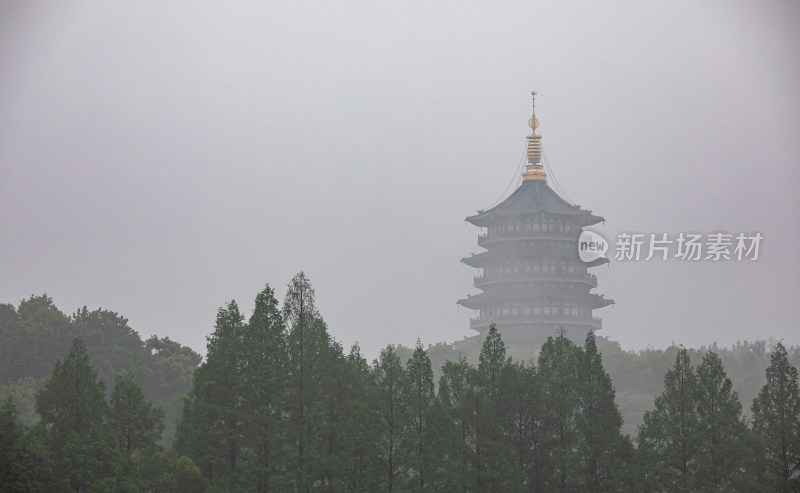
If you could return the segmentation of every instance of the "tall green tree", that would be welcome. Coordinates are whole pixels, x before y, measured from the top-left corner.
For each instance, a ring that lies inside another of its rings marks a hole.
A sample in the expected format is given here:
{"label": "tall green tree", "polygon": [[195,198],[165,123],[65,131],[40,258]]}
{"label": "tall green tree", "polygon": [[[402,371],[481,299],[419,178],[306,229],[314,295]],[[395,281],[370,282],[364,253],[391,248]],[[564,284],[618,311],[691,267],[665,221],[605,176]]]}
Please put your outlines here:
{"label": "tall green tree", "polygon": [[621,432],[622,418],[615,401],[615,390],[610,377],[603,367],[602,356],[598,350],[594,333],[590,331],[586,337],[584,347],[578,363],[577,382],[577,401],[579,412],[577,419],[577,429],[580,441],[581,466],[579,470],[581,490],[589,492],[610,491],[616,488],[622,479],[620,473],[624,467],[624,455],[625,443]]}
{"label": "tall green tree", "polygon": [[699,422],[699,443],[697,477],[697,485],[699,489],[733,491],[754,491],[755,484],[750,480],[758,473],[752,469],[752,454],[748,430],[742,414],[742,407],[737,394],[733,389],[732,382],[727,376],[720,357],[714,352],[709,351],[703,357],[702,362],[696,367],[697,385],[697,411]]}
{"label": "tall green tree", "polygon": [[288,330],[287,342],[289,361],[289,389],[287,400],[289,423],[287,429],[292,447],[290,470],[294,471],[295,490],[302,492],[310,492],[315,481],[321,477],[321,460],[323,444],[319,438],[318,430],[323,426],[325,415],[321,405],[327,380],[323,379],[327,373],[330,355],[329,335],[325,324],[315,305],[315,293],[307,276],[301,271],[289,283],[283,306],[283,314]]}
{"label": "tall green tree", "polygon": [[183,416],[177,432],[176,447],[180,453],[192,457],[208,481],[232,489],[241,483],[242,477],[238,469],[243,441],[240,376],[241,370],[241,335],[243,328],[243,317],[235,301],[231,301],[217,313],[214,333],[207,337],[207,359],[196,371],[193,387],[185,402]]}
{"label": "tall green tree", "polygon": [[508,409],[505,405],[512,392],[505,377],[511,364],[510,359],[506,359],[506,348],[501,336],[493,323],[480,350],[478,370],[473,373],[476,387],[473,410],[473,424],[475,431],[474,458],[474,470],[478,487],[487,492],[511,492],[521,486],[521,473],[513,456],[514,451],[505,434],[506,423],[511,417]]}
{"label": "tall green tree", "polygon": [[376,389],[376,406],[379,417],[379,428],[380,432],[378,460],[382,471],[382,485],[388,491],[394,491],[401,486],[401,478],[407,473],[401,454],[401,445],[409,412],[404,398],[406,374],[394,349],[391,345],[381,351],[380,358],[374,365],[374,370]]}
{"label": "tall green tree", "polygon": [[535,366],[518,362],[505,367],[502,378],[504,392],[500,401],[500,407],[504,410],[503,421],[504,435],[513,448],[513,456],[516,461],[516,467],[521,477],[518,482],[528,491],[542,491],[539,487],[545,472],[543,468],[545,449],[542,444],[544,430],[543,421],[544,409],[548,404],[542,399],[541,391]]}
{"label": "tall green tree", "polygon": [[577,428],[578,412],[578,370],[581,353],[581,349],[563,335],[555,338],[549,337],[543,346],[538,358],[538,371],[542,397],[547,404],[543,417],[545,429],[543,445],[550,452],[546,458],[548,462],[545,470],[550,472],[543,482],[543,486],[550,491],[564,491],[576,488],[579,481],[577,470],[579,466],[578,457],[573,451],[578,447],[578,432]]}
{"label": "tall green tree", "polygon": [[432,442],[433,438],[430,420],[430,412],[435,399],[433,372],[430,359],[418,339],[416,347],[406,366],[407,387],[406,392],[406,405],[409,412],[410,424],[407,428],[406,445],[406,451],[407,463],[413,479],[412,486],[419,491],[424,491],[429,481],[434,460],[432,456]]}
{"label": "tall green tree", "polygon": [[771,362],[766,371],[767,381],[752,404],[753,428],[763,439],[766,445],[767,465],[769,473],[778,488],[798,488],[800,481],[796,476],[800,473],[800,391],[798,387],[798,371],[788,360],[786,348],[779,341],[771,356]]}
{"label": "tall green tree", "polygon": [[334,446],[338,448],[336,462],[340,465],[341,485],[337,490],[361,493],[366,493],[378,490],[380,472],[375,460],[379,453],[380,424],[377,407],[377,397],[372,370],[362,354],[358,345],[354,343],[344,362],[336,365],[336,378],[328,392],[335,398],[328,406],[331,411],[327,425]]}
{"label": "tall green tree", "polygon": [[138,455],[154,451],[164,427],[163,420],[163,411],[144,399],[144,394],[140,386],[135,383],[132,374],[126,373],[115,378],[114,386],[110,398],[110,411],[111,423],[116,435],[120,451],[127,458],[134,458]]}
{"label": "tall green tree", "polygon": [[36,396],[36,409],[41,418],[40,425],[43,429],[46,443],[52,454],[54,475],[62,480],[62,485],[78,493],[92,489],[110,489],[114,482],[114,475],[119,466],[119,458],[109,420],[108,406],[105,400],[103,381],[99,381],[91,365],[85,346],[80,338],[76,338],[66,359],[57,361],[50,377]]}
{"label": "tall green tree", "polygon": [[664,376],[664,391],[655,399],[654,410],[645,412],[643,425],[639,428],[638,443],[643,460],[649,465],[646,473],[650,489],[680,492],[695,490],[695,477],[698,465],[698,453],[701,443],[699,419],[697,408],[697,379],[686,348],[680,348],[673,366]]}
{"label": "tall green tree", "polygon": [[286,468],[285,425],[284,413],[286,402],[287,366],[285,325],[273,290],[267,285],[256,297],[254,311],[248,322],[243,328],[241,336],[241,374],[237,384],[241,398],[242,423],[244,443],[250,455],[247,467],[250,473],[255,476],[254,490],[258,492],[276,491],[287,486]]}
{"label": "tall green tree", "polygon": [[453,435],[457,438],[439,449],[440,457],[447,458],[440,473],[440,482],[446,490],[462,492],[475,491],[477,487],[474,482],[474,476],[472,467],[473,455],[471,445],[475,440],[475,434],[472,425],[473,406],[475,401],[474,370],[463,357],[456,362],[447,361],[442,368],[442,374],[439,380],[439,387],[438,398],[444,419],[440,421],[440,429],[450,428],[452,432],[444,435],[449,436]]}

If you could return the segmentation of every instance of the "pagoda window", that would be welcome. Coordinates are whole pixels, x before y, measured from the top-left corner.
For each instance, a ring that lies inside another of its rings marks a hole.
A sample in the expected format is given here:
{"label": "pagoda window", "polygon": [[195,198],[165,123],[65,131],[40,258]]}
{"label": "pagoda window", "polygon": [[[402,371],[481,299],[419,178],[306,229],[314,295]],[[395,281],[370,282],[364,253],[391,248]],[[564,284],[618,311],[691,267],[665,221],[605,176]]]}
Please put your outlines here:
{"label": "pagoda window", "polygon": [[574,264],[570,263],[567,267],[567,271],[570,275],[571,274],[575,273],[575,268]]}
{"label": "pagoda window", "polygon": [[565,225],[565,232],[570,232],[571,230],[571,225],[568,221]]}

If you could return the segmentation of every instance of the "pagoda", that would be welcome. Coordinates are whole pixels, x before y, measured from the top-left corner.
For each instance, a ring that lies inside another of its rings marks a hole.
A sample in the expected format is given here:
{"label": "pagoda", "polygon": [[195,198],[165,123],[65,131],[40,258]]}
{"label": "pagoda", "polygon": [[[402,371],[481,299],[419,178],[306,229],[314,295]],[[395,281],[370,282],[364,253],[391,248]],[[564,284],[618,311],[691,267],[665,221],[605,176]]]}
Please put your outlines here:
{"label": "pagoda", "polygon": [[581,262],[578,253],[578,239],[584,227],[601,222],[603,218],[566,201],[548,186],[542,163],[541,136],[536,134],[539,122],[535,116],[535,91],[533,91],[534,109],[529,125],[532,131],[527,137],[527,162],[520,186],[505,200],[488,210],[482,210],[465,220],[482,229],[477,245],[487,250],[462,259],[465,264],[480,269],[480,274],[474,278],[474,286],[483,292],[458,300],[459,304],[478,312],[470,322],[470,328],[485,336],[491,324],[495,324],[506,342],[540,344],[549,336],[562,334],[581,343],[587,332],[601,330],[602,320],[593,316],[593,310],[610,305],[613,301],[591,292],[597,285],[596,276],[588,272],[588,268],[607,263],[609,259],[602,257],[589,263]]}

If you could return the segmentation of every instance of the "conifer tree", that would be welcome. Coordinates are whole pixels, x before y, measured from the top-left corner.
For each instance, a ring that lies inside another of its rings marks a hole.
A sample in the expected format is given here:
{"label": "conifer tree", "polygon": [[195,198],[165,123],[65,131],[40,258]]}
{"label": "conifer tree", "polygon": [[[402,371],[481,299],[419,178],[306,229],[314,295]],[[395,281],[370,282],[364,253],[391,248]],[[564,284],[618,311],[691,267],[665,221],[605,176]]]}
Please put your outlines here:
{"label": "conifer tree", "polygon": [[241,338],[241,376],[238,381],[241,397],[243,435],[248,454],[247,470],[254,479],[250,486],[257,492],[277,491],[287,486],[286,469],[285,426],[286,386],[288,379],[285,326],[273,289],[268,285],[256,296],[254,309],[248,323],[243,327]]}
{"label": "conifer tree", "polygon": [[324,414],[321,406],[326,382],[323,378],[328,368],[327,359],[330,355],[327,328],[315,305],[315,292],[309,280],[302,271],[289,282],[283,306],[283,316],[288,329],[287,344],[289,360],[287,408],[289,422],[287,427],[288,437],[292,447],[288,468],[294,472],[294,480],[296,491],[309,492],[321,473],[320,459],[323,445],[320,441],[317,431],[323,426]]}
{"label": "conifer tree", "polygon": [[800,470],[800,390],[798,386],[798,370],[789,362],[785,347],[779,341],[771,356],[771,362],[766,371],[766,383],[752,404],[753,420],[753,430],[763,438],[766,447],[767,469],[777,488],[792,488],[800,489],[800,479],[796,478]]}
{"label": "conifer tree", "polygon": [[146,401],[142,389],[134,382],[131,373],[115,377],[114,387],[110,397],[110,421],[118,446],[121,457],[121,464],[117,476],[117,489],[121,491],[127,489],[136,489],[135,485],[143,480],[141,467],[144,461],[157,450],[157,442],[160,438],[164,428],[163,419],[163,411],[154,407],[151,403]]}
{"label": "conifer tree", "polygon": [[473,465],[473,458],[474,454],[471,446],[475,441],[475,435],[472,423],[473,406],[475,401],[474,370],[463,357],[457,362],[447,361],[442,368],[442,376],[440,377],[438,398],[446,421],[452,428],[456,437],[443,452],[443,456],[449,458],[442,472],[442,482],[447,485],[449,490],[461,492],[475,491],[477,487],[474,482]]}
{"label": "conifer tree", "polygon": [[697,412],[699,423],[699,442],[697,476],[697,489],[733,491],[754,491],[751,479],[756,472],[750,468],[751,456],[748,440],[748,431],[742,413],[742,407],[737,394],[725,372],[722,361],[716,353],[709,351],[703,357],[702,362],[696,367],[697,385]]}
{"label": "conifer tree", "polygon": [[185,402],[183,415],[176,438],[176,448],[179,452],[192,458],[208,481],[229,488],[234,488],[241,480],[238,469],[243,439],[240,378],[241,368],[241,335],[243,328],[243,316],[234,300],[218,310],[214,333],[207,337],[207,358],[196,371],[192,389]]}
{"label": "conifer tree", "polygon": [[391,345],[390,345],[381,351],[380,358],[374,365],[374,371],[376,387],[376,407],[379,414],[380,435],[378,460],[380,464],[383,487],[388,491],[394,491],[400,487],[402,475],[406,473],[401,456],[401,445],[404,433],[404,426],[408,419],[408,411],[405,398],[405,383],[406,375],[399,358]]}
{"label": "conifer tree", "polygon": [[589,492],[611,490],[621,478],[619,473],[624,465],[620,457],[624,445],[621,431],[622,417],[615,402],[615,391],[610,377],[603,367],[602,356],[598,350],[594,333],[590,331],[587,335],[578,368],[578,407],[579,411],[577,427],[581,445],[580,449],[581,461],[581,490]]}
{"label": "conifer tree", "polygon": [[680,492],[695,490],[695,477],[698,465],[698,453],[700,445],[699,420],[697,409],[697,379],[686,348],[680,348],[673,366],[664,376],[664,391],[655,400],[654,409],[645,413],[638,435],[638,444],[643,460],[648,464],[646,473],[650,489]]}
{"label": "conifer tree", "polygon": [[475,379],[474,412],[474,421],[475,437],[474,452],[476,483],[483,492],[511,492],[521,486],[521,473],[513,456],[514,450],[504,433],[506,420],[512,419],[506,407],[507,397],[511,397],[511,391],[508,387],[508,367],[512,364],[506,357],[505,345],[496,327],[492,324],[480,352],[478,369],[473,374]]}
{"label": "conifer tree", "polygon": [[378,489],[379,472],[374,459],[378,454],[379,429],[379,419],[376,402],[376,389],[371,368],[361,353],[358,344],[353,344],[347,357],[346,372],[342,382],[344,389],[342,389],[344,407],[341,419],[337,425],[341,427],[343,454],[342,466],[345,478],[343,490],[359,493],[369,493]]}
{"label": "conifer tree", "polygon": [[549,337],[543,346],[538,358],[538,371],[542,397],[546,405],[543,418],[546,430],[542,446],[548,451],[545,471],[550,471],[542,483],[546,491],[565,491],[576,487],[578,480],[577,474],[578,462],[573,450],[578,446],[577,420],[578,416],[577,370],[582,350],[563,335],[555,338]]}
{"label": "conifer tree", "polygon": [[76,338],[66,359],[57,361],[50,377],[36,396],[36,409],[40,417],[46,444],[52,455],[54,476],[60,479],[64,486],[78,492],[94,489],[110,489],[114,483],[114,474],[118,466],[118,456],[109,422],[108,406],[105,400],[104,383],[97,380],[96,373],[92,367],[85,346],[80,338]]}
{"label": "conifer tree", "polygon": [[407,429],[405,453],[408,466],[414,478],[411,485],[420,491],[424,491],[426,487],[426,482],[429,478],[432,464],[431,449],[431,427],[429,414],[435,398],[433,375],[430,359],[418,339],[416,347],[406,366],[406,377],[408,382],[406,392],[406,406],[409,411],[409,425]]}

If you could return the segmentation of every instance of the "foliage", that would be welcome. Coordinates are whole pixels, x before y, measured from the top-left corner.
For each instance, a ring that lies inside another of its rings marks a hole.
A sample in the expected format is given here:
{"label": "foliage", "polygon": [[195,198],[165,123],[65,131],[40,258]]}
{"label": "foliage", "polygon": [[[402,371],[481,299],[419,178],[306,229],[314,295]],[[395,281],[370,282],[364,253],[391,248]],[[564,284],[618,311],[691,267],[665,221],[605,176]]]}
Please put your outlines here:
{"label": "foliage", "polygon": [[767,467],[771,482],[781,489],[800,489],[800,480],[797,476],[800,471],[800,391],[798,387],[798,369],[789,363],[786,348],[779,342],[771,356],[771,362],[766,371],[766,383],[752,404],[753,418],[753,428],[763,439],[766,446]]}
{"label": "foliage", "polygon": [[147,341],[142,341],[137,332],[130,328],[126,319],[111,311],[101,309],[89,311],[85,306],[71,316],[64,315],[54,304],[52,299],[45,294],[21,301],[16,309],[10,304],[0,305],[0,396],[10,396],[14,399],[24,424],[31,427],[38,419],[34,407],[34,398],[58,358],[68,352],[75,337],[81,338],[88,354],[92,355],[92,365],[99,379],[106,382],[113,382],[116,376],[128,372],[136,383],[142,387],[145,396],[157,406],[165,410],[166,441],[170,443],[175,421],[179,415],[181,398],[190,388],[194,370],[202,358],[189,348],[167,338],[150,337]]}
{"label": "foliage", "polygon": [[[144,342],[115,312],[80,310],[70,318],[60,313],[46,295],[23,301],[18,308],[0,304],[0,339],[31,360],[30,372],[14,352],[0,346],[0,365],[6,398],[0,412],[0,491],[209,491],[304,492],[448,491],[460,492],[639,491],[748,491],[797,489],[799,419],[797,349],[779,345],[771,352],[761,343],[744,343],[729,349],[712,348],[629,351],[589,333],[583,342],[552,336],[539,348],[506,345],[493,325],[483,341],[412,348],[387,345],[370,365],[355,344],[347,354],[328,332],[309,279],[301,272],[293,278],[281,305],[268,285],[258,293],[249,319],[234,300],[219,308],[204,360],[176,342],[154,336]],[[729,365],[748,393],[756,382],[762,389],[752,405],[753,426],[750,430]],[[160,445],[165,415],[158,402],[180,416],[174,449]],[[635,446],[627,435],[621,399],[632,409],[646,410],[637,431]],[[76,333],[67,357],[59,360],[55,349]],[[766,379],[750,374],[769,357]],[[24,404],[34,394],[39,423]],[[107,393],[102,376],[113,376],[113,388]],[[49,375],[41,367],[54,356]]]}

